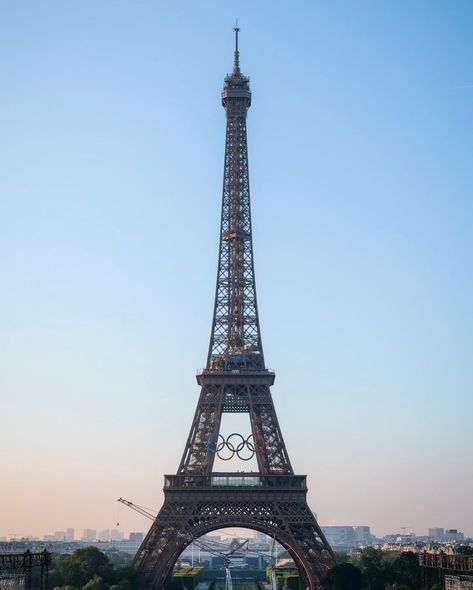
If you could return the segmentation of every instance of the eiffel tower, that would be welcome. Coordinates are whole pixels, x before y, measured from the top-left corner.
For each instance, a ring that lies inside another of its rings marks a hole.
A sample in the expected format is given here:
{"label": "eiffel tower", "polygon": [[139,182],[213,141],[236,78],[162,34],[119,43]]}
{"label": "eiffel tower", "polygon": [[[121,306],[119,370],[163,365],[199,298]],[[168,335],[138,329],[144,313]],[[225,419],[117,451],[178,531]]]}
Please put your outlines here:
{"label": "eiffel tower", "polygon": [[[226,527],[245,527],[267,534],[286,548],[299,570],[301,589],[316,590],[321,589],[321,579],[332,564],[333,556],[331,549],[306,501],[306,476],[294,474],[278,421],[270,390],[276,375],[265,366],[258,314],[253,255],[248,165],[246,120],[251,101],[249,79],[240,71],[238,41],[239,28],[235,28],[235,45],[233,71],[226,76],[221,97],[226,113],[226,136],[219,258],[212,328],[206,368],[196,374],[201,390],[194,418],[177,474],[164,476],[164,503],[134,559],[133,564],[140,576],[140,587],[144,590],[161,590],[170,578],[175,563],[186,546],[206,533]],[[217,451],[225,447],[231,451],[252,449],[257,460],[258,472],[212,472]],[[249,414],[252,433],[247,439],[235,434],[226,439],[219,433],[222,416],[225,412]]]}

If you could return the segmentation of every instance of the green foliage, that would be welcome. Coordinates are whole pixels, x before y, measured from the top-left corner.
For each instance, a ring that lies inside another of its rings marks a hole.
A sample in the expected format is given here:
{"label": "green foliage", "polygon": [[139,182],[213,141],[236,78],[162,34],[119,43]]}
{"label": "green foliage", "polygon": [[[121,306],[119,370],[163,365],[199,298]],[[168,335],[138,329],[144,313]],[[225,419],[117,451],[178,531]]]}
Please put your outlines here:
{"label": "green foliage", "polygon": [[362,550],[357,556],[354,561],[361,571],[363,575],[363,590],[420,590],[421,586],[421,570],[418,561],[417,555],[411,552],[385,552],[370,547]]}
{"label": "green foliage", "polygon": [[117,550],[107,551],[107,555],[110,561],[115,568],[129,566],[131,563],[133,557],[131,554],[121,551]]}
{"label": "green foliage", "polygon": [[350,557],[347,552],[338,551],[334,551],[334,555],[335,561],[338,566],[338,564],[349,563],[350,561]]}
{"label": "green foliage", "polygon": [[460,546],[457,551],[457,554],[464,555],[473,555],[473,547],[469,546]]}
{"label": "green foliage", "polygon": [[363,578],[361,570],[352,564],[348,563],[340,563],[342,564],[335,565],[326,575],[323,580],[323,586],[325,590],[361,590]]}
{"label": "green foliage", "polygon": [[421,569],[418,560],[418,556],[412,552],[402,552],[399,556],[392,564],[392,583],[398,586],[394,590],[418,590],[421,586],[422,582],[421,575]]}
{"label": "green foliage", "polygon": [[137,590],[139,585],[139,578],[137,570],[129,566],[122,567],[116,568],[115,573],[115,585],[117,585],[120,590]]}
{"label": "green foliage", "polygon": [[[95,547],[87,547],[76,550],[73,554],[60,556],[55,562],[55,566],[50,572],[50,586],[57,590],[112,590],[138,590],[138,574],[133,568],[126,566],[114,568],[109,558]],[[119,562],[123,561],[120,557]]]}
{"label": "green foliage", "polygon": [[[95,578],[100,578],[102,583],[107,584],[107,588],[113,581],[113,567],[106,555],[94,547],[87,547],[76,550],[73,554],[64,556],[61,559],[58,566],[58,572],[65,583],[80,588],[84,588],[87,583]],[[93,587],[86,590],[105,590],[100,587]],[[93,582],[97,585],[100,583],[96,580]]]}
{"label": "green foliage", "polygon": [[357,565],[363,574],[363,586],[364,590],[385,590],[385,588],[391,580],[390,567],[384,558],[383,551],[369,547],[363,550],[362,550],[359,556]]}

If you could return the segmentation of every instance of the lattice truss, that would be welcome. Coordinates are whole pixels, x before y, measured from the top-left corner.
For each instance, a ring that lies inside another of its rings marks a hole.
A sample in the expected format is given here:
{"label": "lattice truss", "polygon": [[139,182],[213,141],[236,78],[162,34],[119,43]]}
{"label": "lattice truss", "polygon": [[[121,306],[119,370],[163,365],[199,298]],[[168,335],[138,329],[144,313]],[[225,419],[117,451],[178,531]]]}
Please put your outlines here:
{"label": "lattice truss", "polygon": [[[264,366],[257,308],[252,241],[246,119],[248,101],[242,97],[225,101],[227,117],[224,172],[219,259],[214,314],[208,361],[208,368],[224,367],[229,355],[242,355],[246,364],[260,368]],[[240,75],[228,83],[248,88],[248,79]]]}
{"label": "lattice truss", "polygon": [[301,578],[301,587],[321,588],[321,580],[331,565],[331,558],[323,534],[304,500],[280,501],[268,499],[268,495],[264,500],[257,501],[253,500],[241,501],[228,500],[204,501],[200,500],[184,502],[166,501],[135,559],[135,567],[140,568],[142,583],[147,587],[156,587],[156,581],[165,579],[170,575],[173,565],[181,553],[192,541],[213,530],[223,527],[247,527],[258,530],[277,539],[289,552],[299,567]]}
{"label": "lattice truss", "polygon": [[262,441],[259,451],[256,455],[260,473],[265,475],[272,474],[292,474],[293,472],[277,418],[269,386],[265,385],[247,385],[227,383],[220,385],[213,385],[207,384],[203,386],[188,439],[178,473],[183,474],[198,474],[205,475],[211,473],[215,457],[215,453],[208,449],[209,433],[219,432],[222,412],[249,412],[252,432],[255,437]]}

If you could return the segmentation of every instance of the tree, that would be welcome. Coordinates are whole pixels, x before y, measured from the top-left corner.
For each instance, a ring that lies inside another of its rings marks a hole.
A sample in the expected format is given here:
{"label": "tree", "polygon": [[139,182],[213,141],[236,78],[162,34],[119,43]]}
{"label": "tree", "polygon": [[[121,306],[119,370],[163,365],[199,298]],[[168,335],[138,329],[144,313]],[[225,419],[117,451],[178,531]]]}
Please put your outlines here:
{"label": "tree", "polygon": [[350,559],[348,553],[340,551],[334,551],[334,554],[335,562],[337,565],[350,562]]}
{"label": "tree", "polygon": [[133,557],[131,554],[121,551],[115,550],[107,551],[107,555],[110,561],[115,568],[129,566],[131,562]]}
{"label": "tree", "polygon": [[139,575],[136,569],[127,565],[126,567],[120,567],[115,570],[115,583],[119,586],[120,590],[137,590],[139,585]]}
{"label": "tree", "polygon": [[357,564],[361,570],[363,577],[363,588],[366,590],[384,590],[388,583],[393,582],[392,578],[391,567],[384,560],[385,557],[382,551],[369,547],[362,550],[359,556]]}
{"label": "tree", "polygon": [[[77,588],[82,588],[91,580],[95,578],[100,578],[102,583],[108,587],[113,581],[114,576],[113,567],[105,554],[94,547],[87,547],[76,550],[70,555],[63,556],[58,565],[58,572],[63,584],[71,585]],[[100,588],[92,588],[89,590],[103,590]]]}
{"label": "tree", "polygon": [[393,561],[392,568],[393,580],[396,585],[405,587],[408,590],[419,590],[422,584],[421,571],[417,555],[412,552],[403,552]]}
{"label": "tree", "polygon": [[362,586],[362,582],[363,578],[362,573],[359,568],[349,563],[341,563],[343,564],[336,565],[326,574],[323,580],[323,587],[327,590],[360,590]]}

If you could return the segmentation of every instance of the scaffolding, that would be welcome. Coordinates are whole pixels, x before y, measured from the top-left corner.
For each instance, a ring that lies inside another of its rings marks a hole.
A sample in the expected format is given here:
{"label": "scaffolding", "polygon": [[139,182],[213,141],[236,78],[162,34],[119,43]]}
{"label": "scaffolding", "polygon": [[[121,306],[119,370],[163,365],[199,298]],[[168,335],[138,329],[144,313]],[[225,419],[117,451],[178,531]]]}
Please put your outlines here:
{"label": "scaffolding", "polygon": [[24,553],[0,554],[0,590],[31,590],[31,583],[33,568],[40,568],[40,577],[39,586],[40,590],[47,590],[48,584],[48,571],[51,560],[51,553],[45,550],[39,553],[33,553],[28,550]]}
{"label": "scaffolding", "polygon": [[[441,553],[437,554],[427,553],[425,552],[419,555],[419,563],[422,573],[422,586],[423,590],[429,590],[433,584],[440,584],[447,590],[446,581],[446,577],[461,578],[468,578],[473,576],[473,555],[461,555],[457,554],[449,555]],[[454,586],[448,590],[463,590],[463,586]],[[464,586],[469,590],[470,586]]]}
{"label": "scaffolding", "polygon": [[445,575],[445,590],[473,590],[473,576],[457,575],[459,576]]}

